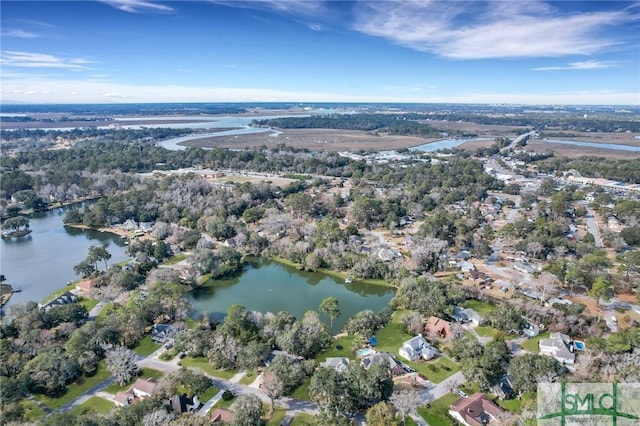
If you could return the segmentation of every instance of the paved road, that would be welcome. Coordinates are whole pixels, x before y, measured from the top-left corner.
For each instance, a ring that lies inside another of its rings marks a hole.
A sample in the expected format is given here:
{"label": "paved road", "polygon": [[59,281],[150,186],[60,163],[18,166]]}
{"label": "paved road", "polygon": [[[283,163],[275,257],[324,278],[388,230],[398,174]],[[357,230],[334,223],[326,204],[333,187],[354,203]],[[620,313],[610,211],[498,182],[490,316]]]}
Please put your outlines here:
{"label": "paved road", "polygon": [[588,213],[585,217],[587,230],[594,236],[595,242],[595,247],[600,248],[602,247],[602,242],[600,233],[596,221],[595,216],[595,212],[589,205],[585,205]]}
{"label": "paved road", "polygon": [[465,378],[461,372],[457,372],[443,381],[432,387],[419,392],[421,399],[423,404],[429,403],[442,397],[451,392],[451,390],[456,388],[460,386],[465,383]]}

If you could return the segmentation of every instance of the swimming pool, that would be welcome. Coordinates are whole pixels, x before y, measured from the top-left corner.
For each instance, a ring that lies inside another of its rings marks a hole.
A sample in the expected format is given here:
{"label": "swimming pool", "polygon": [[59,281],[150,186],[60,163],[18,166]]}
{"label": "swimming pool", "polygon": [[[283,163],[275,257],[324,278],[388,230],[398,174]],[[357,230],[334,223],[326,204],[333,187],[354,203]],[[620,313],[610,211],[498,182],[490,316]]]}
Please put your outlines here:
{"label": "swimming pool", "polygon": [[373,351],[375,350],[368,348],[364,348],[362,349],[358,349],[357,354],[361,357],[369,355],[375,352]]}
{"label": "swimming pool", "polygon": [[574,341],[574,345],[575,349],[579,351],[583,351],[585,347],[585,346],[584,342],[580,341]]}

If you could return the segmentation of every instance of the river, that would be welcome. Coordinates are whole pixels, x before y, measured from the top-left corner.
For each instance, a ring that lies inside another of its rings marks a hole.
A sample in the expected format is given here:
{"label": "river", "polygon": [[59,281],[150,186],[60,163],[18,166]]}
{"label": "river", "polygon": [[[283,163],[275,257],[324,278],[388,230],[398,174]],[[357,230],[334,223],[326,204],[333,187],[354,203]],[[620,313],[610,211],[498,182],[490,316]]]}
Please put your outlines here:
{"label": "river", "polygon": [[13,294],[12,298],[4,308],[21,302],[32,301],[40,302],[45,298],[68,283],[80,279],[73,271],[73,266],[85,259],[90,246],[105,246],[112,256],[108,264],[120,262],[128,258],[125,252],[126,247],[121,238],[114,234],[65,227],[62,221],[67,208],[58,208],[44,212],[36,213],[29,217],[32,231],[28,236],[15,239],[1,239],[0,244],[0,272],[5,275],[7,282],[15,288],[22,288],[21,292]]}
{"label": "river", "polygon": [[627,145],[608,143],[589,142],[581,141],[573,141],[550,139],[543,139],[539,142],[549,143],[570,145],[583,147],[587,147],[601,149],[607,149],[628,151],[635,152],[640,152],[640,146]]}
{"label": "river", "polygon": [[349,318],[359,311],[369,309],[377,313],[387,306],[394,294],[394,290],[388,287],[358,283],[346,284],[327,274],[304,272],[280,263],[263,259],[251,262],[246,266],[245,271],[231,278],[211,281],[191,292],[189,298],[193,308],[192,316],[198,317],[207,311],[213,319],[221,319],[228,307],[234,304],[241,304],[250,311],[271,312],[287,311],[300,320],[308,309],[318,311],[318,307],[323,299],[332,296],[338,300],[341,310],[341,316],[334,321],[334,333],[341,329]]}

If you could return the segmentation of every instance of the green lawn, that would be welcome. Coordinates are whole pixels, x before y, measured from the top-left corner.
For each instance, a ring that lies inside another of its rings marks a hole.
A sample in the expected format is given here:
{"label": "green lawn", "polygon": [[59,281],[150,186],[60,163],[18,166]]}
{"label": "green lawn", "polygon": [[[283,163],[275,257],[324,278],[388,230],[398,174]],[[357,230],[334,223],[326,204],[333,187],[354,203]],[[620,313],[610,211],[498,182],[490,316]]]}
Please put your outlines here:
{"label": "green lawn", "polygon": [[23,417],[26,421],[36,423],[41,419],[45,417],[45,413],[34,401],[28,400],[23,400],[21,404],[24,411]]}
{"label": "green lawn", "polygon": [[133,350],[138,354],[142,356],[147,356],[151,354],[161,347],[162,345],[157,343],[152,340],[150,335],[145,336]]}
{"label": "green lawn", "polygon": [[407,426],[417,426],[417,424],[411,417],[407,416],[404,421],[404,425]]}
{"label": "green lawn", "polygon": [[295,415],[292,423],[291,426],[315,426],[318,424],[317,423],[314,416],[309,414],[303,413],[299,413]]}
{"label": "green lawn", "polygon": [[495,338],[501,331],[496,329],[489,326],[479,326],[475,328],[475,332],[480,336],[485,337],[490,337]]}
{"label": "green lawn", "polygon": [[85,297],[83,297],[83,298],[79,300],[79,304],[83,306],[89,311],[96,306],[99,302],[98,300]]}
{"label": "green lawn", "polygon": [[294,390],[291,396],[296,399],[308,401],[310,400],[309,391],[310,382],[310,378],[309,377],[305,379],[305,380],[299,387]]}
{"label": "green lawn", "polygon": [[72,290],[75,289],[75,282],[65,286],[60,289],[57,290],[42,300],[42,304],[45,304],[63,294],[64,293]]}
{"label": "green lawn", "polygon": [[548,338],[550,334],[549,332],[544,332],[535,337],[527,339],[521,346],[523,350],[529,351],[534,353],[538,353],[539,351],[539,347],[538,342],[542,339]]}
{"label": "green lawn", "polygon": [[208,401],[216,395],[220,390],[218,387],[214,386],[210,386],[203,394],[198,396],[200,401],[204,403]]}
{"label": "green lawn", "polygon": [[466,308],[469,308],[474,310],[480,314],[481,316],[485,316],[497,308],[495,305],[473,299],[469,299],[462,305]]}
{"label": "green lawn", "polygon": [[164,261],[165,264],[174,264],[179,262],[187,258],[187,255],[184,253],[179,253],[169,258]]}
{"label": "green lawn", "polygon": [[225,400],[221,398],[214,406],[215,407],[211,409],[220,408],[229,409],[231,406],[236,400],[235,396],[234,398],[228,401],[225,401]]}
{"label": "green lawn", "polygon": [[[284,418],[286,414],[287,410],[283,408],[276,407],[273,413],[267,422],[267,426],[279,426],[281,422]],[[269,408],[268,404],[265,409],[265,413],[268,413]]]}
{"label": "green lawn", "polygon": [[93,396],[83,403],[73,408],[70,412],[75,415],[81,415],[89,411],[92,411],[99,414],[104,414],[108,413],[113,409],[115,405],[113,402],[103,398],[95,396]]}
{"label": "green lawn", "polygon": [[255,380],[259,374],[259,372],[255,370],[251,370],[247,371],[243,377],[241,378],[239,383],[245,385],[249,385],[255,381]]}
{"label": "green lawn", "polygon": [[206,373],[212,376],[228,380],[230,379],[238,372],[237,369],[231,370],[217,370],[212,367],[207,358],[201,357],[194,358],[190,357],[186,357],[180,361],[180,365],[186,367],[190,367],[202,369]]}
{"label": "green lawn", "polygon": [[103,308],[97,316],[95,321],[101,321],[106,319],[109,315],[115,311],[114,305],[113,302],[107,302],[109,303],[105,304]]}
{"label": "green lawn", "polygon": [[333,341],[330,347],[321,353],[316,357],[316,361],[320,362],[324,362],[328,357],[346,357],[351,360],[355,360],[355,356],[352,352],[352,348],[354,337],[352,336],[341,336]]}
{"label": "green lawn", "polygon": [[132,380],[123,386],[121,386],[117,383],[113,383],[105,388],[104,392],[115,394],[118,392],[126,390],[134,383],[136,379],[141,378],[146,379],[150,378],[159,379],[163,376],[163,372],[156,370],[148,368],[142,368],[137,376],[131,379]]}
{"label": "green lawn", "polygon": [[494,402],[511,412],[517,413],[521,412],[523,406],[526,407],[536,403],[537,394],[533,392],[526,392],[522,394],[521,399],[500,400],[496,399]]}
{"label": "green lawn", "polygon": [[459,396],[455,394],[448,394],[443,397],[426,406],[419,407],[417,410],[421,417],[431,426],[455,426],[456,422],[448,415],[449,406],[459,399]]}
{"label": "green lawn", "polygon": [[55,410],[74,400],[86,391],[92,388],[110,376],[110,373],[107,371],[104,360],[99,362],[96,374],[91,377],[82,376],[73,383],[68,386],[63,394],[54,398],[44,395],[37,394],[33,396],[36,398],[48,407]]}

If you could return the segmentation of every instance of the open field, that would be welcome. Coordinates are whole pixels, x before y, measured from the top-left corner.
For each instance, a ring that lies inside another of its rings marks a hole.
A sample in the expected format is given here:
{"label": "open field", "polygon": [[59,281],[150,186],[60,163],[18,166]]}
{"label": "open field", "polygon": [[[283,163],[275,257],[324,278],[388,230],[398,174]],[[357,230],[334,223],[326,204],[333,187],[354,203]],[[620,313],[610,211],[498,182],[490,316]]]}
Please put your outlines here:
{"label": "open field", "polygon": [[[557,157],[564,157],[577,158],[583,156],[595,156],[613,160],[640,158],[640,152],[636,152],[619,150],[568,145],[547,142],[540,140],[534,140],[527,144],[525,149],[531,151],[539,151],[552,150]],[[577,138],[574,140],[596,143],[607,143],[624,144],[618,141],[590,140]],[[640,141],[636,140],[635,144],[640,146]],[[634,145],[631,143],[623,143],[626,145]]]}
{"label": "open field", "polygon": [[366,150],[373,151],[394,150],[416,146],[437,140],[410,136],[391,136],[387,135],[375,136],[364,131],[325,129],[277,129],[281,133],[277,135],[268,132],[252,134],[221,136],[200,139],[181,143],[181,145],[207,147],[240,148],[256,148],[264,145],[271,146],[282,144],[298,148],[304,148],[312,150],[341,151],[351,151]]}

